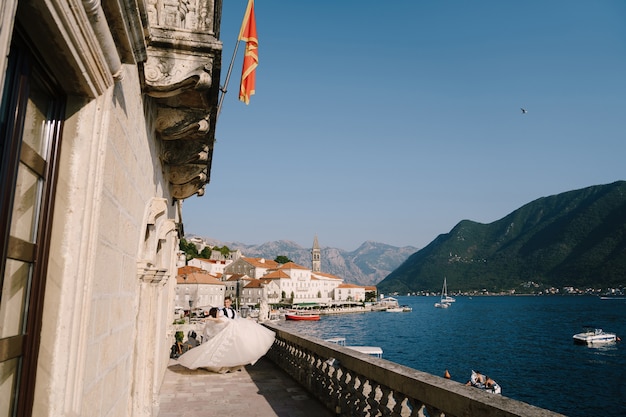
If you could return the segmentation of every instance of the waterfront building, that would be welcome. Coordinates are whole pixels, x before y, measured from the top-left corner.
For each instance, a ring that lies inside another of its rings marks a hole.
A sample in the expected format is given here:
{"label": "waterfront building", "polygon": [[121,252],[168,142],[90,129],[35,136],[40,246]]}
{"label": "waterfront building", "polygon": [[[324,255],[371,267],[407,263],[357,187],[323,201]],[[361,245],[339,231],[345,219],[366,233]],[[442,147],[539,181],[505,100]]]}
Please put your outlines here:
{"label": "waterfront building", "polygon": [[185,310],[193,311],[197,309],[204,311],[208,311],[211,307],[219,307],[223,305],[225,294],[225,284],[219,278],[204,271],[185,274],[180,274],[179,270],[175,292],[175,304],[176,308],[180,307]]}
{"label": "waterfront building", "polygon": [[342,283],[342,279],[330,274],[320,273],[314,273],[309,269],[293,262],[289,262],[280,266],[279,270],[286,274],[289,278],[280,280],[280,291],[286,294],[287,298],[291,299],[293,304],[312,303],[329,304],[333,298],[335,288]]}
{"label": "waterfront building", "polygon": [[217,115],[222,48],[220,34],[221,1],[204,0],[191,7],[176,7],[169,1],[117,0],[1,0],[0,5],[0,219],[0,290],[0,416],[43,417],[74,416],[106,417],[152,416],[169,357],[177,272],[177,253],[183,232],[182,200],[203,195],[210,176]]}
{"label": "waterfront building", "polygon": [[278,304],[281,300],[279,288],[275,280],[257,279],[252,279],[246,283],[242,290],[241,297],[241,305],[244,306],[253,307],[259,305],[264,300],[269,304]]}
{"label": "waterfront building", "polygon": [[[335,290],[343,283],[343,279],[333,275],[319,271],[321,260],[320,247],[315,236],[312,252],[312,265],[316,270],[307,268],[293,262],[282,264],[267,259],[242,256],[225,266],[223,279],[226,283],[226,295],[230,295],[240,305],[251,305],[258,304],[262,299],[260,289],[265,285],[268,296],[266,300],[269,304],[286,303],[296,304],[311,303],[326,305],[331,305],[333,300],[345,300],[350,297],[354,300],[364,301],[365,288],[356,285],[344,288],[338,295]],[[262,280],[254,282],[251,286],[251,280]]]}
{"label": "waterfront building", "polygon": [[244,274],[233,274],[231,275],[222,275],[221,279],[225,283],[226,287],[226,291],[225,296],[230,297],[234,302],[237,308],[241,303],[240,296],[241,298],[241,290],[252,278]]}
{"label": "waterfront building", "polygon": [[335,295],[334,299],[337,301],[346,301],[365,302],[365,294],[366,290],[364,286],[361,286],[353,284],[343,283],[338,286],[335,290]]}

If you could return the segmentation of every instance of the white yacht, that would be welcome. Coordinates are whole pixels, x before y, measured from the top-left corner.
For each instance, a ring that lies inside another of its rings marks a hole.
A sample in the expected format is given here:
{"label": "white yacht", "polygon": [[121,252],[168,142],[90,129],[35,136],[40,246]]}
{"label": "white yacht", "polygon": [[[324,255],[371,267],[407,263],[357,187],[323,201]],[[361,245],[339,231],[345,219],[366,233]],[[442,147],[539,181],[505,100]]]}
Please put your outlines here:
{"label": "white yacht", "polygon": [[614,343],[620,340],[615,333],[604,332],[602,329],[598,328],[592,329],[588,328],[584,332],[576,334],[573,337],[574,343],[579,344],[593,345]]}

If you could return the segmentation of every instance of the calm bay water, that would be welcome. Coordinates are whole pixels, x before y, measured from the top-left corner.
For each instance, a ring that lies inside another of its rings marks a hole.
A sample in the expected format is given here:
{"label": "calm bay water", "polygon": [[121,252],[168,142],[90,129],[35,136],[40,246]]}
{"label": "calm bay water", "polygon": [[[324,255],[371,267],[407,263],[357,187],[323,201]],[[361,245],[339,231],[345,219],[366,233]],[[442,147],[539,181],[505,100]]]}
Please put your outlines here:
{"label": "calm bay water", "polygon": [[[597,297],[584,296],[457,297],[457,302],[448,309],[434,308],[435,297],[400,297],[399,303],[411,306],[414,311],[402,313],[376,312],[323,316],[319,322],[298,322],[284,321],[280,324],[292,331],[321,338],[345,337],[347,345],[380,346],[383,350],[383,358],[421,371],[442,376],[447,368],[455,381],[466,383],[473,368],[492,377],[502,386],[503,395],[573,417],[601,416],[608,417],[626,416],[626,300],[601,300]],[[573,334],[583,331],[583,325],[592,325],[617,334],[624,342],[600,348],[575,345],[572,340]]]}

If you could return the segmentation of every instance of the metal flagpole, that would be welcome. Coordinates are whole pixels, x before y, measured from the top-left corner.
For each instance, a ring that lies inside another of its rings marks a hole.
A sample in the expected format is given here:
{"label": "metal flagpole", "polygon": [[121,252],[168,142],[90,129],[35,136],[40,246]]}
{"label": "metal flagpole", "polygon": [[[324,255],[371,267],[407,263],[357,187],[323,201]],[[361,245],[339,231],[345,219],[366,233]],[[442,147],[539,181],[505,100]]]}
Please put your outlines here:
{"label": "metal flagpole", "polygon": [[236,56],[240,41],[238,38],[231,60],[225,81],[224,86],[220,87],[220,91],[222,92],[218,105],[216,120],[218,119],[220,114],[225,94],[226,94],[229,81]]}

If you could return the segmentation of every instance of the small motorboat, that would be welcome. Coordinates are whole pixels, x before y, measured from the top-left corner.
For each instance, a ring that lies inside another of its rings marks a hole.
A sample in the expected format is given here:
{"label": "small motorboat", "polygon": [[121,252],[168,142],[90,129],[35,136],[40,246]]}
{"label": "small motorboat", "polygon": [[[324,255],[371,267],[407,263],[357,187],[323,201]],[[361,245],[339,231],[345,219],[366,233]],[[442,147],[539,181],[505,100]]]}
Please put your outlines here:
{"label": "small motorboat", "polygon": [[573,341],[577,344],[592,345],[607,344],[614,343],[620,340],[615,333],[605,332],[600,328],[587,328],[584,332],[573,335]]}
{"label": "small motorboat", "polygon": [[371,306],[371,311],[382,311],[399,312],[402,310],[397,310],[400,306],[397,299],[390,297],[386,297],[388,298],[383,298],[378,302]]}
{"label": "small motorboat", "polygon": [[345,338],[341,337],[335,337],[333,338],[325,339],[325,341],[339,345],[350,349],[355,350],[361,353],[367,354],[375,357],[382,358],[383,352],[382,348],[374,346],[347,346],[345,343]]}
{"label": "small motorboat", "polygon": [[470,385],[476,388],[478,388],[490,393],[497,394],[501,394],[501,388],[498,383],[489,377],[480,373],[480,372],[472,370],[472,373],[470,379],[466,385]]}
{"label": "small motorboat", "polygon": [[344,346],[346,347],[353,350],[369,355],[379,358],[382,358],[383,352],[382,348],[374,346]]}

